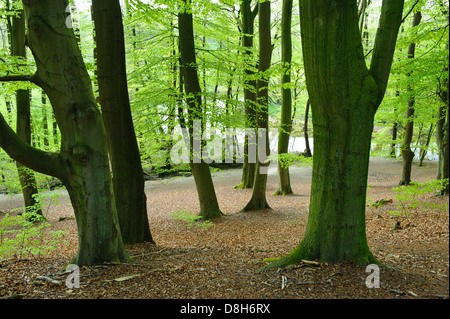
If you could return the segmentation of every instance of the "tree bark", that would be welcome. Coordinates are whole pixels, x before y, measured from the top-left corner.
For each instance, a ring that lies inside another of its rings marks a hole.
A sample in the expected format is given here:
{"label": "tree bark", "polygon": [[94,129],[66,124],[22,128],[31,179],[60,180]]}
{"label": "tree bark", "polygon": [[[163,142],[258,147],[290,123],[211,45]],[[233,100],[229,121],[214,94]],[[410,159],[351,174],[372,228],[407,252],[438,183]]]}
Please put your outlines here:
{"label": "tree bark", "polygon": [[[396,145],[398,130],[398,123],[396,119],[397,117],[397,112],[396,108],[394,108],[395,122],[393,123],[392,130],[392,142],[390,146],[390,150],[389,154],[390,158],[391,158],[395,159],[397,157],[396,152]],[[399,94],[399,92],[397,90],[396,96],[400,95]]]}
{"label": "tree bark", "polygon": [[28,28],[28,44],[33,54],[37,67],[35,75],[26,78],[41,86],[45,91],[52,105],[61,133],[61,147],[59,153],[44,152],[30,146],[18,138],[4,120],[0,116],[0,146],[13,158],[34,170],[59,178],[67,188],[75,214],[78,230],[78,253],[72,262],[81,265],[90,265],[107,261],[125,261],[129,259],[123,245],[118,219],[109,165],[106,133],[100,112],[95,102],[91,81],[80,52],[73,30],[66,26],[66,9],[69,2],[44,0],[37,1],[23,0],[25,16]]}
{"label": "tree bark", "polygon": [[[438,95],[443,103],[439,108],[436,126],[436,140],[438,145],[439,155],[439,165],[437,175],[438,180],[449,179],[449,159],[450,155],[449,150],[449,137],[450,133],[449,128],[449,101],[450,83],[448,75],[448,61],[443,70],[444,78],[443,83],[439,85]],[[445,6],[445,2],[440,2],[441,11],[444,16],[446,16],[447,21],[449,21],[449,13],[448,6]],[[446,187],[441,191],[441,195],[449,194],[449,185],[448,181]],[[448,50],[448,43],[445,48]]]}
{"label": "tree bark", "polygon": [[423,147],[420,151],[420,157],[418,166],[423,166],[423,162],[427,153],[427,149],[429,146],[434,129],[434,125],[433,122],[430,126],[428,133],[426,137],[426,140],[424,145],[422,145]]}
{"label": "tree bark", "polygon": [[254,41],[253,42],[254,32],[254,22],[258,12],[259,7],[258,3],[252,10],[251,4],[252,0],[242,0],[240,6],[240,12],[242,24],[242,43],[244,54],[243,56],[245,73],[243,84],[245,115],[245,122],[246,128],[251,129],[245,134],[244,149],[244,158],[241,183],[235,187],[244,189],[253,187],[256,169],[256,163],[249,154],[250,149],[249,144],[253,142],[254,136],[250,135],[256,127],[257,118],[256,117],[256,84],[252,50]]}
{"label": "tree bark", "polygon": [[310,103],[310,99],[308,99],[306,104],[305,115],[303,133],[304,131],[305,147],[305,151],[303,155],[306,157],[312,157],[312,152],[310,146],[309,140],[308,125],[309,115]]}
{"label": "tree bark", "polygon": [[[185,92],[187,96],[187,100],[189,121],[188,125],[190,145],[190,165],[196,184],[200,207],[199,217],[205,220],[222,216],[217,200],[209,166],[202,158],[201,154],[202,142],[201,144],[203,114],[201,92],[197,68],[193,29],[192,5],[190,0],[183,0],[183,10],[178,14],[179,30],[179,43],[181,59],[181,66],[183,74]],[[194,122],[200,124],[194,130]],[[199,146],[197,150],[194,144]]]}
{"label": "tree bark", "polygon": [[95,34],[97,61],[97,74],[99,90],[99,101],[101,106],[104,125],[107,133],[110,158],[113,174],[113,181],[116,204],[122,235],[124,242],[153,242],[149,226],[147,212],[147,198],[144,190],[145,184],[139,149],[135,133],[129,101],[125,60],[125,48],[122,15],[119,1],[93,0],[92,5],[92,15],[95,25]]}
{"label": "tree bark", "polygon": [[[411,174],[412,164],[414,157],[414,153],[411,149],[411,144],[413,136],[414,124],[415,103],[414,96],[410,96],[408,103],[408,106],[406,114],[406,123],[405,128],[404,139],[401,147],[402,161],[403,166],[402,169],[402,176],[399,185],[411,185]],[[412,27],[416,27],[420,22],[422,16],[420,11],[417,11],[414,15]],[[408,58],[413,59],[415,55],[415,43],[410,43],[408,50]],[[411,91],[411,87],[409,86],[407,91]]]}
{"label": "tree bark", "polygon": [[[31,126],[30,101],[31,97],[29,89],[21,89],[16,91],[16,104],[17,110],[16,133],[22,140],[31,145]],[[21,163],[16,162],[20,182],[26,211],[34,212],[38,214],[42,215],[42,211],[35,206],[37,203],[35,196],[38,192],[34,173]],[[23,10],[19,10],[16,16],[12,16],[11,31],[11,52],[12,56],[21,57],[26,62],[25,31],[25,22]]]}
{"label": "tree bark", "polygon": [[[257,159],[255,177],[252,193],[252,197],[242,211],[246,211],[270,209],[266,199],[267,171],[269,163],[264,160],[269,156],[270,151],[269,147],[268,128],[268,95],[269,77],[266,73],[270,67],[272,54],[271,35],[271,1],[265,1],[259,4],[259,76],[257,82],[257,119],[258,131],[257,154]],[[264,143],[259,139],[263,137]]]}
{"label": "tree bark", "polygon": [[[288,153],[290,135],[292,128],[292,121],[291,117],[292,109],[292,97],[290,85],[291,81],[292,44],[291,29],[293,0],[283,0],[281,27],[281,45],[283,69],[282,82],[282,95],[281,118],[281,122],[278,137],[278,155],[284,154]],[[288,195],[293,193],[290,182],[289,167],[285,167],[278,160],[278,166],[279,182],[277,191],[274,195]]]}
{"label": "tree bark", "polygon": [[313,117],[314,145],[313,173],[309,216],[304,238],[290,254],[269,264],[261,269],[286,266],[304,259],[321,261],[330,263],[348,261],[365,264],[377,261],[368,247],[365,228],[365,212],[368,168],[374,115],[382,100],[385,92],[402,15],[403,1],[395,0],[384,0],[370,70],[366,66],[358,24],[357,1],[300,0],[301,33],[307,85]]}

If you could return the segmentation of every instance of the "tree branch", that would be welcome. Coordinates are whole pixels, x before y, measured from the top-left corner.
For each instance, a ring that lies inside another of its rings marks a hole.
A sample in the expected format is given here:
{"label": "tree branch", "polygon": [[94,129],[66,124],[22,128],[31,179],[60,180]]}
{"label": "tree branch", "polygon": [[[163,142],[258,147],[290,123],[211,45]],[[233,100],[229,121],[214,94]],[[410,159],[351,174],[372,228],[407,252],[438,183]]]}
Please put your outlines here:
{"label": "tree branch", "polygon": [[376,36],[373,51],[370,69],[369,71],[377,83],[378,89],[378,102],[381,102],[384,96],[386,89],[392,64],[398,33],[402,18],[402,13],[404,4],[404,0],[383,0],[379,25]]}
{"label": "tree branch", "polygon": [[252,11],[252,18],[254,21],[259,11],[260,1],[258,1],[255,5]]}
{"label": "tree branch", "polygon": [[29,82],[41,87],[42,86],[36,75],[7,75],[5,76],[0,76],[0,82]]}
{"label": "tree branch", "polygon": [[419,2],[421,0],[416,0],[416,2],[414,3],[409,11],[401,21],[401,25],[411,13],[415,7]]}
{"label": "tree branch", "polygon": [[63,177],[63,163],[60,158],[58,153],[45,152],[31,146],[22,140],[17,135],[6,122],[2,114],[0,112],[0,145],[11,158],[35,171],[62,179]]}

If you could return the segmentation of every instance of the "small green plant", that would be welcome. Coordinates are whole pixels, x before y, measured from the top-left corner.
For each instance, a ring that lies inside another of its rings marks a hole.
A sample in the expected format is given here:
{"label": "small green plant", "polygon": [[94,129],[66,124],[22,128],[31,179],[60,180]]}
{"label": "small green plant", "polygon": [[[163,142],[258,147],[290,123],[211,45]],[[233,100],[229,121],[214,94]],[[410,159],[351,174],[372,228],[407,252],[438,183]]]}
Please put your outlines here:
{"label": "small green plant", "polygon": [[193,212],[188,211],[184,210],[180,210],[171,213],[170,216],[177,220],[182,220],[185,222],[186,226],[188,229],[192,229],[192,228],[205,230],[214,224],[211,221],[202,219]]}
{"label": "small green plant", "polygon": [[17,259],[22,259],[31,255],[39,257],[42,255],[48,255],[51,251],[56,250],[62,238],[66,233],[63,231],[47,231],[51,224],[45,222],[42,216],[33,212],[27,212],[20,215],[14,215],[6,214],[0,222],[0,258],[5,259],[13,257]]}
{"label": "small green plant", "polygon": [[299,167],[302,166],[307,166],[312,167],[313,158],[311,157],[306,157],[302,155],[298,154],[288,153],[285,153],[281,154],[277,154],[269,155],[268,160],[267,158],[266,162],[273,161],[278,161],[283,168],[287,168],[293,165],[295,165]]}
{"label": "small green plant", "polygon": [[204,245],[205,239],[205,234],[208,228],[214,224],[208,220],[204,220],[193,212],[188,211],[184,210],[180,210],[174,212],[169,215],[174,218],[174,219],[184,221],[186,228],[190,230],[194,230],[198,240]]}
{"label": "small green plant", "polygon": [[[294,216],[295,214],[295,212],[293,212],[289,211],[288,213],[290,218],[288,219],[290,220],[286,221],[286,224],[291,225],[296,225],[296,224],[300,225],[304,225],[305,221],[301,216]],[[307,209],[306,212],[304,213],[307,213]]]}
{"label": "small green plant", "polygon": [[[52,251],[56,250],[61,243],[65,234],[65,231],[48,231],[50,224],[46,220],[45,216],[37,213],[39,211],[47,213],[52,203],[57,203],[57,198],[61,194],[35,194],[36,204],[24,210],[24,213],[15,215],[7,214],[0,220],[0,258],[4,259],[13,257],[17,259],[22,259],[31,255],[39,257],[44,255],[48,255]],[[43,210],[43,205],[45,197],[51,197],[52,199],[47,206],[47,210]]]}
{"label": "small green plant", "polygon": [[423,209],[437,209],[445,211],[448,210],[448,204],[442,204],[442,205],[431,202],[424,202],[420,197],[424,195],[438,194],[441,190],[445,188],[448,183],[448,179],[444,180],[431,180],[424,183],[416,183],[411,185],[392,188],[395,193],[394,196],[398,202],[397,205],[398,210],[392,211],[388,211],[391,215],[398,216],[403,216],[408,217],[412,209],[422,208]]}

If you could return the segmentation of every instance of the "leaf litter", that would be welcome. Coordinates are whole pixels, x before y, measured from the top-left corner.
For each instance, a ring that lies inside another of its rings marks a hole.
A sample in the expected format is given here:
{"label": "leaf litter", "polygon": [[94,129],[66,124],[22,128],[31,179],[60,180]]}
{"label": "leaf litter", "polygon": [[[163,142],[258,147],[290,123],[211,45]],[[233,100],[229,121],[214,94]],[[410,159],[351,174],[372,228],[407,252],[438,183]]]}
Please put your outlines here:
{"label": "leaf litter", "polygon": [[[305,231],[308,213],[311,172],[307,168],[291,169],[291,181],[294,194],[289,196],[273,196],[277,187],[277,173],[268,174],[267,197],[272,210],[245,213],[239,212],[251,196],[251,190],[233,189],[240,181],[240,170],[226,170],[214,173],[215,187],[220,206],[225,215],[212,221],[212,225],[206,228],[186,227],[182,220],[175,220],[170,214],[180,210],[195,212],[199,206],[193,177],[181,177],[169,180],[147,181],[148,215],[153,238],[156,243],[126,244],[126,248],[132,259],[129,263],[108,263],[101,265],[80,267],[80,288],[69,288],[64,284],[67,274],[62,271],[76,254],[77,246],[76,222],[70,218],[73,214],[69,203],[64,203],[50,209],[48,217],[52,230],[66,230],[65,241],[52,256],[19,260],[0,260],[0,298],[41,299],[129,299],[133,298],[154,299],[170,298],[185,299],[298,299],[372,298],[429,299],[449,298],[449,211],[412,209],[407,217],[394,216],[388,212],[396,205],[392,188],[397,187],[402,165],[388,160],[373,159],[370,166],[368,198],[383,205],[367,205],[366,229],[369,246],[376,257],[387,266],[380,269],[380,288],[367,288],[365,281],[368,275],[365,268],[350,263],[328,264],[307,261],[281,269],[257,272],[265,264],[262,260],[284,256],[297,246]],[[435,178],[436,162],[426,162],[424,167],[413,166],[413,179],[419,183]],[[448,204],[448,196],[426,196],[420,200]],[[392,230],[399,220],[402,228]]]}

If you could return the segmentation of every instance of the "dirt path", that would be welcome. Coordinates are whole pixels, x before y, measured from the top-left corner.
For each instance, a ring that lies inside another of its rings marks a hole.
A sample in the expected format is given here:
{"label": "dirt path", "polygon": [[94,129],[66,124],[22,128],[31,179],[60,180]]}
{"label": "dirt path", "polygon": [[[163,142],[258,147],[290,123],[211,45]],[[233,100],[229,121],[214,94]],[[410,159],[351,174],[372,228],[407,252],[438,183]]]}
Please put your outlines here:
{"label": "dirt path", "polygon": [[[204,230],[197,227],[187,228],[185,222],[172,218],[171,213],[181,210],[197,212],[198,202],[193,177],[183,177],[146,182],[150,228],[157,245],[143,244],[127,245],[127,251],[135,258],[131,263],[82,268],[82,287],[76,290],[37,280],[38,275],[46,274],[62,280],[57,274],[60,268],[70,262],[77,249],[76,225],[74,219],[58,223],[59,218],[73,215],[67,195],[62,192],[59,205],[49,207],[48,217],[53,229],[65,229],[67,243],[61,244],[55,256],[16,262],[0,265],[0,298],[22,293],[27,298],[234,298],[282,299],[301,298],[442,298],[449,295],[449,235],[448,212],[432,209],[413,209],[407,218],[394,216],[388,212],[396,207],[396,201],[379,208],[367,206],[367,235],[370,248],[380,261],[396,269],[381,268],[381,288],[369,290],[364,283],[367,275],[364,267],[348,264],[312,266],[301,264],[281,270],[274,270],[261,273],[255,272],[265,264],[262,260],[272,257],[281,257],[296,247],[303,236],[308,215],[311,168],[294,166],[291,170],[291,182],[295,194],[291,196],[270,196],[277,188],[276,168],[270,169],[267,188],[270,210],[256,213],[238,213],[251,197],[251,190],[233,189],[240,181],[241,170],[229,170],[213,173],[215,187],[220,206],[225,216],[213,221],[213,225]],[[368,197],[373,201],[390,198],[394,200],[392,188],[397,186],[401,172],[401,163],[373,158],[370,164]],[[435,178],[436,162],[425,162],[423,167],[413,166],[412,180],[420,182]],[[3,196],[0,200],[0,211],[22,205],[20,195],[9,199]],[[428,197],[424,201],[448,204],[448,197]],[[136,274],[132,279],[117,282],[113,279]],[[403,228],[397,231],[391,230],[399,219]]]}

